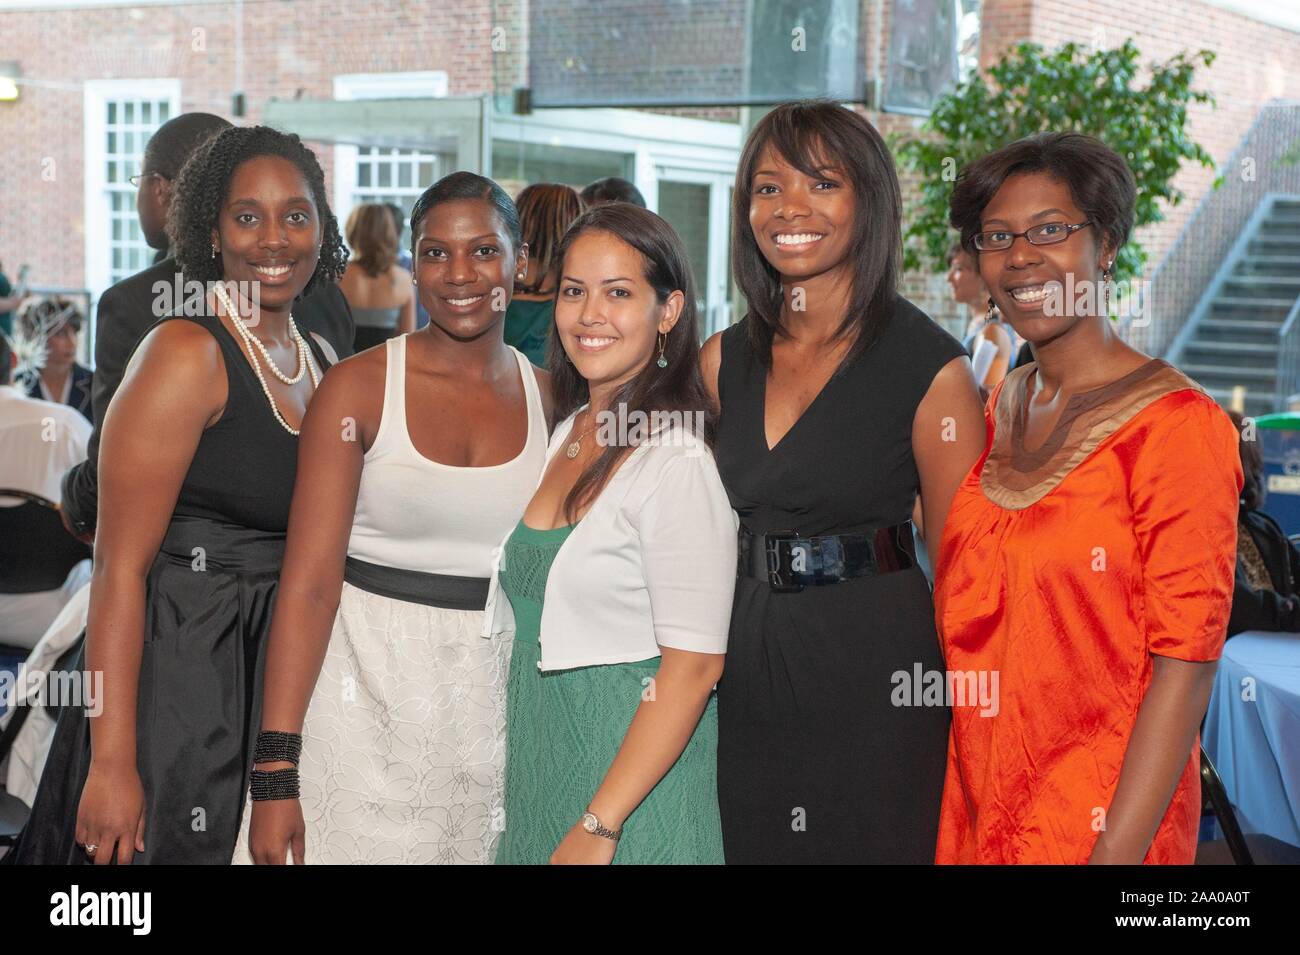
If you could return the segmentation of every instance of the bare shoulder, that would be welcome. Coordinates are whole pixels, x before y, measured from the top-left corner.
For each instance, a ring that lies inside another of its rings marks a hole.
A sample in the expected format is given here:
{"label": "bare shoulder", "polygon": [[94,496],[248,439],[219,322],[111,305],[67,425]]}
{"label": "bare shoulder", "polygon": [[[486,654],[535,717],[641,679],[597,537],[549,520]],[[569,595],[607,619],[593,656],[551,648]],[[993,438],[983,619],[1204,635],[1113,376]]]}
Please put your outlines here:
{"label": "bare shoulder", "polygon": [[169,371],[174,374],[189,375],[215,373],[223,370],[224,364],[219,343],[212,332],[189,320],[171,320],[160,323],[141,339],[130,364],[138,369],[146,368],[162,373]]}

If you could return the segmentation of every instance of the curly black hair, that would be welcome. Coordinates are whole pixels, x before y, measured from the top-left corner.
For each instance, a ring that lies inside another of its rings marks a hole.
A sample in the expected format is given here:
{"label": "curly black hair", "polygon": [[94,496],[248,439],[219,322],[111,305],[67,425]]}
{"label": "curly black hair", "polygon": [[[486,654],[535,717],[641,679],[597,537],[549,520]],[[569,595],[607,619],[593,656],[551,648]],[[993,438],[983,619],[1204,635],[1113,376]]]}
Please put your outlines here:
{"label": "curly black hair", "polygon": [[301,296],[307,296],[322,283],[339,281],[347,264],[348,253],[342,241],[336,219],[328,204],[322,168],[313,152],[294,134],[284,133],[266,126],[228,127],[199,147],[185,164],[177,179],[167,221],[167,234],[180,270],[188,279],[210,282],[221,280],[223,271],[220,253],[213,258],[212,234],[226,200],[235,170],[246,161],[261,156],[278,156],[296,164],[308,185],[321,222],[322,240],[318,263]]}

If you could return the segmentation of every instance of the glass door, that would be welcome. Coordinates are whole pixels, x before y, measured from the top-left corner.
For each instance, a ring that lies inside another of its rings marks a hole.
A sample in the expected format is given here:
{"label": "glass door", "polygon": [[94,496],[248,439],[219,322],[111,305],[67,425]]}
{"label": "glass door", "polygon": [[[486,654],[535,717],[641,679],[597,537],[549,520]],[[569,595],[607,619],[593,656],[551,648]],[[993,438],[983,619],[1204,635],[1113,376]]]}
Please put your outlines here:
{"label": "glass door", "polygon": [[679,234],[687,251],[695,283],[701,336],[705,338],[732,323],[732,303],[729,252],[730,206],[733,178],[731,174],[660,166],[657,170],[657,211]]}

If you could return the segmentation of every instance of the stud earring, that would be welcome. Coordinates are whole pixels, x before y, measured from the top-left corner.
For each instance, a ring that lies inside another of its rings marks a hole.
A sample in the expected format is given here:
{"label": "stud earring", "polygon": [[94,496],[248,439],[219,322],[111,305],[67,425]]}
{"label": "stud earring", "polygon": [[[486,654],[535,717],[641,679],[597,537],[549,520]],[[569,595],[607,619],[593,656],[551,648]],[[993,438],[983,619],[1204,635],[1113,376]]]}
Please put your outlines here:
{"label": "stud earring", "polygon": [[523,281],[526,277],[526,273],[522,272],[518,272],[515,278],[519,281]]}
{"label": "stud earring", "polygon": [[656,363],[659,368],[665,368],[669,364],[664,354],[666,340],[664,335],[660,334],[659,337],[659,356]]}

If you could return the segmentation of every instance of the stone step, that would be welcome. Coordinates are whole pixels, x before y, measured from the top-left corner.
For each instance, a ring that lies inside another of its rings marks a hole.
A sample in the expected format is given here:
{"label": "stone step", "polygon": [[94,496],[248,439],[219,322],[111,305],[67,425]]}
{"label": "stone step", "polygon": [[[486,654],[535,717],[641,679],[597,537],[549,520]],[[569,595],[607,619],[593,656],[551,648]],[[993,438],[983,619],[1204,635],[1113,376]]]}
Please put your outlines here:
{"label": "stone step", "polygon": [[1213,383],[1217,385],[1231,384],[1253,385],[1257,386],[1264,385],[1271,389],[1276,377],[1276,367],[1259,368],[1255,367],[1233,367],[1214,362],[1199,363],[1183,361],[1179,366],[1187,375],[1204,384]]}
{"label": "stone step", "polygon": [[1229,312],[1241,318],[1250,318],[1254,317],[1284,319],[1295,303],[1295,299],[1287,298],[1266,299],[1240,296],[1233,296],[1220,294],[1211,302],[1211,313],[1218,317],[1228,317]]}
{"label": "stone step", "polygon": [[1220,342],[1238,342],[1258,344],[1266,344],[1276,348],[1279,333],[1283,321],[1238,320],[1206,318],[1196,328],[1195,341]]}
{"label": "stone step", "polygon": [[1300,252],[1293,256],[1275,255],[1244,256],[1238,263],[1234,275],[1251,276],[1257,275],[1276,276],[1293,276],[1300,273]]}
{"label": "stone step", "polygon": [[[1272,413],[1275,409],[1273,392],[1248,389],[1245,393],[1244,414],[1255,416]],[[1226,409],[1232,407],[1233,390],[1229,388],[1221,388],[1211,387],[1201,383],[1208,395]]]}
{"label": "stone step", "polygon": [[1245,369],[1265,370],[1275,374],[1277,359],[1277,343],[1249,343],[1238,341],[1202,341],[1198,336],[1186,345],[1182,357],[1183,361],[1205,366],[1220,365],[1236,370]]}

